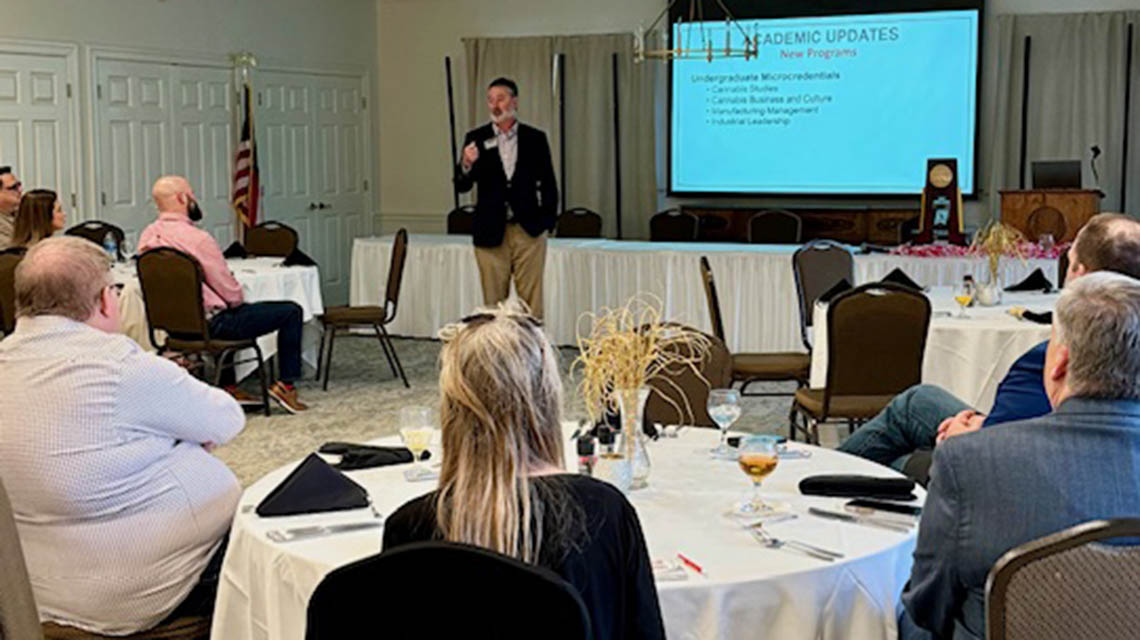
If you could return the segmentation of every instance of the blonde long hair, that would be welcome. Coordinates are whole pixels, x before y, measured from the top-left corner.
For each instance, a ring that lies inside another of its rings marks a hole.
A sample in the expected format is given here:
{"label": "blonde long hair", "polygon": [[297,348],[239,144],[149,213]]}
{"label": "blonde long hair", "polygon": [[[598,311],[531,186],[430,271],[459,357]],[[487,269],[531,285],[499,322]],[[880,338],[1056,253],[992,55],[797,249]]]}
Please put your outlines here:
{"label": "blonde long hair", "polygon": [[560,423],[562,387],[556,355],[539,322],[513,303],[482,310],[439,332],[444,344],[441,353],[441,429],[444,454],[436,503],[437,524],[445,540],[480,546],[536,565],[544,543],[543,514],[566,512],[566,493],[530,480],[527,474],[541,467],[565,467]]}

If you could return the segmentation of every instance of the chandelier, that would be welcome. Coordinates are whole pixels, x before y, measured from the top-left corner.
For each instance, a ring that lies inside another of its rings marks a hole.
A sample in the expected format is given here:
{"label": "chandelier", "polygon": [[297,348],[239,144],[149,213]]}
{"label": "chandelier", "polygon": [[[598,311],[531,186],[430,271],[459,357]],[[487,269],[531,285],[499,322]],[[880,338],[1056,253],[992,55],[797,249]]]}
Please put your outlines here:
{"label": "chandelier", "polygon": [[[641,62],[648,58],[666,60],[691,60],[704,59],[710,62],[719,58],[743,58],[747,60],[759,57],[758,39],[755,33],[750,37],[724,4],[723,0],[713,0],[725,16],[723,42],[713,42],[719,39],[706,24],[704,18],[704,0],[688,0],[688,17],[681,16],[677,21],[673,47],[669,47],[666,29],[655,30],[662,19],[667,16],[678,0],[672,0],[646,29],[639,25],[634,32],[634,61]],[[733,31],[737,31],[742,42],[733,44]]]}

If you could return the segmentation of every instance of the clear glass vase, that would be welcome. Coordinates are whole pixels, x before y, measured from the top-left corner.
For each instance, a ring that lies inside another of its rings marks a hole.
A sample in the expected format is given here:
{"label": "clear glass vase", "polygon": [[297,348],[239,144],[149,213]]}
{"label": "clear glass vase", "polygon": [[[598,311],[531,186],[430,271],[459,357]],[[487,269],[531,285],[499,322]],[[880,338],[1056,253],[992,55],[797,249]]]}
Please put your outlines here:
{"label": "clear glass vase", "polygon": [[615,392],[621,416],[622,442],[621,446],[624,457],[630,461],[631,469],[631,490],[637,490],[648,486],[648,478],[652,469],[646,446],[646,437],[643,430],[644,410],[650,391],[647,386],[634,389],[620,389]]}

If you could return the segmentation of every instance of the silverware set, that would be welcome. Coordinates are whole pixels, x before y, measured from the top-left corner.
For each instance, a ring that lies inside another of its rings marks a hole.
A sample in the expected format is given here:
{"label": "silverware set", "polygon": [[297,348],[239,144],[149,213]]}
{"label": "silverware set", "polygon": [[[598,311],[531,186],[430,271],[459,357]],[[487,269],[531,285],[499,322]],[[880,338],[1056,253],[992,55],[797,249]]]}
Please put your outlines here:
{"label": "silverware set", "polygon": [[763,530],[761,522],[749,527],[750,532],[757,541],[770,548],[791,550],[812,557],[829,562],[844,558],[844,554],[799,541],[777,538]]}

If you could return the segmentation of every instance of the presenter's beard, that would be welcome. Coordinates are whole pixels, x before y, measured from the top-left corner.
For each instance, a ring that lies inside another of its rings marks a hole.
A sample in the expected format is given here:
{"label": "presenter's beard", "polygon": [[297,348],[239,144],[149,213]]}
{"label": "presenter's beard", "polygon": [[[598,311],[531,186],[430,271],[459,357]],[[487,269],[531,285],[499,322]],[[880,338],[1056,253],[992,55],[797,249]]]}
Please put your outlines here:
{"label": "presenter's beard", "polygon": [[516,111],[512,110],[504,110],[497,113],[493,112],[491,114],[492,121],[496,124],[500,124],[506,121],[511,120],[516,118]]}

